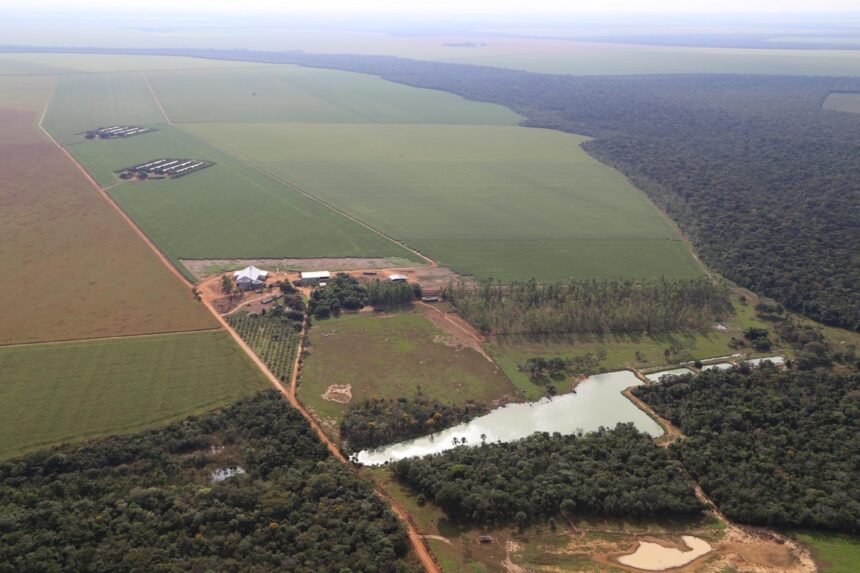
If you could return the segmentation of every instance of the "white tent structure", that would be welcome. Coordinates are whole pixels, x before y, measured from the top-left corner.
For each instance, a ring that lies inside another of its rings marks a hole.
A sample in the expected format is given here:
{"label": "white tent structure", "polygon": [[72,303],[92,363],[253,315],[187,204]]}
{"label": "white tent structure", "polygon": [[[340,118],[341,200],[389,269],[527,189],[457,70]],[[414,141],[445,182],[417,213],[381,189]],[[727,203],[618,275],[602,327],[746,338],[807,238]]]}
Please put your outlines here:
{"label": "white tent structure", "polygon": [[249,290],[262,287],[268,276],[268,272],[260,269],[254,266],[249,266],[244,269],[233,273],[233,278],[239,288],[245,290]]}

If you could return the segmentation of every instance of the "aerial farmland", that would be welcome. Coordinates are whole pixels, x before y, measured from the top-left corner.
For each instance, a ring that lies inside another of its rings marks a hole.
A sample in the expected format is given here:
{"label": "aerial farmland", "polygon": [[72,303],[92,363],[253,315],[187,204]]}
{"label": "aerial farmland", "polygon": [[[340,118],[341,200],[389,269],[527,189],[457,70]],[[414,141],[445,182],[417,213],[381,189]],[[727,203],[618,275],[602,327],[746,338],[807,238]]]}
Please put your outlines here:
{"label": "aerial farmland", "polygon": [[[854,144],[856,54],[850,50],[786,50],[597,44],[539,30],[517,38],[502,28],[448,37],[347,32],[321,40],[298,29],[283,42],[318,48],[319,53],[127,48],[111,53],[0,51],[0,264],[6,269],[0,339],[0,563],[0,573],[59,563],[84,570],[269,570],[457,573],[627,571],[834,573],[829,556],[854,551],[860,492],[852,479],[855,405],[860,334],[850,321],[851,266],[843,253],[828,259],[819,290],[846,296],[807,298],[808,251],[790,273],[764,256],[791,249],[760,229],[786,231],[798,210],[815,211],[822,243],[839,243],[824,227],[852,224],[852,170],[792,178],[794,163],[814,162],[827,144],[821,125]],[[775,207],[774,188],[795,199],[805,185],[827,187],[823,200]],[[793,149],[770,130],[777,118],[800,143]],[[750,277],[791,297],[766,296],[746,282]],[[809,467],[832,469],[833,478],[821,481]],[[740,124],[763,130],[737,139]],[[814,74],[846,74],[831,85]],[[689,74],[704,67],[737,74]],[[43,532],[41,516],[63,526]],[[812,76],[782,81],[787,70]],[[726,133],[728,144],[700,134]],[[845,152],[832,165],[854,165]],[[188,30],[159,30],[180,39]]]}

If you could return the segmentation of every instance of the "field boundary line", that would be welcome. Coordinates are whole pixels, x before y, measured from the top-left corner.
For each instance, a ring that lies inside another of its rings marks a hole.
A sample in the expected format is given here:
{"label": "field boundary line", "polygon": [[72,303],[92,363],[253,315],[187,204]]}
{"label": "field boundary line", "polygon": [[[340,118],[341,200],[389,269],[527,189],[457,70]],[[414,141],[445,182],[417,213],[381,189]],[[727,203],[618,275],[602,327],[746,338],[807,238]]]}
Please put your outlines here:
{"label": "field boundary line", "polygon": [[92,342],[107,341],[165,336],[174,336],[186,334],[198,334],[210,332],[220,332],[223,330],[219,327],[211,328],[146,333],[91,337],[63,339],[45,340],[15,343],[6,343],[0,344],[0,349],[20,347],[28,347],[42,345],[54,345],[71,344],[79,342]]}
{"label": "field boundary line", "polygon": [[43,125],[43,120],[53,97],[53,91],[52,96],[46,104],[39,122],[38,127],[53,143],[77,168],[97,191],[108,204],[112,206],[115,210],[122,218],[164,264],[180,281],[184,285],[190,289],[194,286],[169,260],[166,256],[134,222],[131,218],[110,196],[95,180],[86,170],[53,136]]}

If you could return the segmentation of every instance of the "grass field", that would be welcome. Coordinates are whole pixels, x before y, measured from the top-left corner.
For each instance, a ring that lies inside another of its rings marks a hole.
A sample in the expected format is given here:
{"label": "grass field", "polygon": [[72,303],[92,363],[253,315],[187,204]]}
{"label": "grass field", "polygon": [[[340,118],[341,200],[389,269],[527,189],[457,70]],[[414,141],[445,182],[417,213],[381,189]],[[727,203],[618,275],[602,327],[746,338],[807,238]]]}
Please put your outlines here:
{"label": "grass field", "polygon": [[190,72],[159,72],[146,74],[171,120],[178,123],[218,122],[225,123],[259,122],[354,123],[515,125],[524,119],[504,106],[474,102],[446,92],[415,88],[382,80],[370,75],[284,65],[240,70],[201,70]]}
{"label": "grass field", "polygon": [[825,99],[823,103],[823,108],[834,111],[856,113],[860,113],[860,93],[831,93]]}
{"label": "grass field", "polygon": [[817,532],[802,532],[795,535],[797,539],[811,548],[814,557],[822,573],[855,573],[860,563],[860,538],[854,536]]}
{"label": "grass field", "polygon": [[4,184],[0,188],[0,265],[4,270],[4,311],[0,327],[0,344],[99,337],[214,328],[218,325],[201,304],[195,302],[188,288],[172,275],[59,149],[55,147],[35,125],[50,93],[51,82],[40,78],[3,78],[0,82],[0,113],[4,128],[0,134],[0,170],[4,175]]}
{"label": "grass field", "polygon": [[592,159],[579,147],[584,138],[553,131],[504,126],[388,125],[356,124],[196,124],[187,126],[194,133],[225,146],[236,153],[380,229],[459,272],[504,280],[537,278],[544,281],[571,278],[665,276],[689,276],[702,272],[677,234],[648,199],[616,171]]}
{"label": "grass field", "polygon": [[125,338],[110,340],[62,343],[0,348],[0,458],[5,458],[53,444],[133,431],[157,425],[226,404],[240,397],[265,388],[267,382],[225,332],[207,332]]}
{"label": "grass field", "polygon": [[310,353],[304,362],[298,393],[302,401],[324,419],[340,421],[345,405],[325,400],[321,396],[330,385],[352,384],[353,402],[372,397],[392,398],[415,396],[419,389],[427,397],[449,403],[463,403],[469,400],[491,401],[514,392],[511,382],[488,361],[471,348],[457,349],[438,340],[445,334],[417,311],[384,316],[362,314],[315,322],[310,332]]}
{"label": "grass field", "polygon": [[265,64],[171,56],[135,56],[61,53],[54,54],[46,53],[8,53],[0,55],[0,60],[56,69],[65,73],[76,72],[98,73],[103,72],[132,72],[166,70],[226,69],[232,69],[252,67],[265,67]]}

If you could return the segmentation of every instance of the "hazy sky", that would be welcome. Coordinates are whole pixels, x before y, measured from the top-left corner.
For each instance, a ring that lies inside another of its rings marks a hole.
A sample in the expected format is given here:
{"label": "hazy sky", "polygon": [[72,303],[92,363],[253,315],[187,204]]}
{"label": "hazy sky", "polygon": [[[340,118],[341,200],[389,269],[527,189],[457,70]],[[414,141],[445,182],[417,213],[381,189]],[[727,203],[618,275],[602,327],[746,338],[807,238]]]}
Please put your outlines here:
{"label": "hazy sky", "polygon": [[151,13],[211,11],[287,13],[292,12],[318,13],[323,12],[354,13],[503,13],[517,12],[536,13],[607,13],[614,12],[641,13],[729,13],[770,12],[774,13],[799,12],[858,12],[858,0],[601,0],[597,1],[567,0],[315,0],[65,0],[0,0],[0,11],[27,12],[73,12],[103,9],[114,14],[138,10]]}

